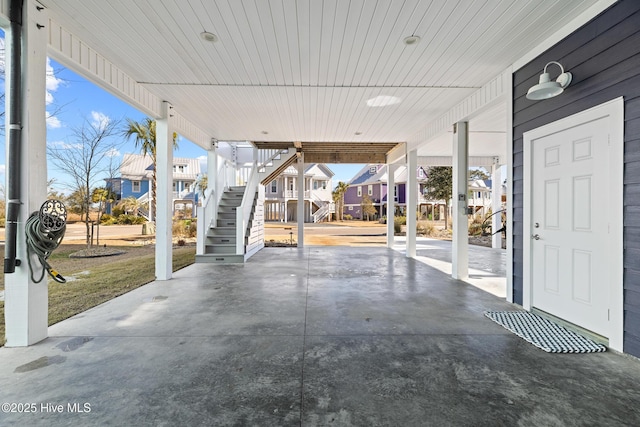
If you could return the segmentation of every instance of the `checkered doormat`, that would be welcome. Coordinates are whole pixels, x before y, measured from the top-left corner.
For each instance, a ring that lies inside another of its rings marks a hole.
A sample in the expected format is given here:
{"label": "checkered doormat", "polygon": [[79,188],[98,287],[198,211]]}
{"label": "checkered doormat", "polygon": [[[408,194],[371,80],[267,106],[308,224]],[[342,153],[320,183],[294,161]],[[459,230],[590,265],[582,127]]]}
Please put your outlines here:
{"label": "checkered doormat", "polygon": [[552,322],[533,313],[522,311],[485,311],[485,316],[544,351],[552,353],[581,353],[602,352],[606,351],[606,347]]}

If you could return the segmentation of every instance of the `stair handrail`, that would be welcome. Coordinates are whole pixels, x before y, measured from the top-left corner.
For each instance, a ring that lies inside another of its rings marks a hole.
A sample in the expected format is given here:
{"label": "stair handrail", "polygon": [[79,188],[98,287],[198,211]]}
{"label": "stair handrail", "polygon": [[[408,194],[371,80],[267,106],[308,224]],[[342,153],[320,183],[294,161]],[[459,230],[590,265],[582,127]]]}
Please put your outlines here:
{"label": "stair handrail", "polygon": [[212,202],[215,193],[213,189],[207,188],[204,193],[202,205],[197,207],[197,233],[196,252],[199,256],[205,254],[206,231],[211,223],[216,211],[216,203]]}
{"label": "stair handrail", "polygon": [[[254,160],[246,185],[241,204],[236,209],[236,255],[244,255],[245,251],[245,239],[247,226],[249,217],[250,217],[253,204],[258,185],[257,160]],[[257,159],[256,155],[253,159]]]}
{"label": "stair handrail", "polygon": [[290,149],[286,148],[284,149],[262,149],[258,150],[258,165],[257,167],[258,171],[261,171],[267,166],[283,154],[287,154]]}

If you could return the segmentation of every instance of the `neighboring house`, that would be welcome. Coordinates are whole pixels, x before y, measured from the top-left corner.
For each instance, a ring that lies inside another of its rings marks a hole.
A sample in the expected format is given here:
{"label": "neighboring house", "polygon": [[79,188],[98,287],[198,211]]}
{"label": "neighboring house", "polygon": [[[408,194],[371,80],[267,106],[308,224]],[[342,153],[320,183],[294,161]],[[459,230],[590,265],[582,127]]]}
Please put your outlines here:
{"label": "neighboring house", "polygon": [[[332,193],[332,178],[335,174],[324,164],[309,164],[304,171],[304,184],[305,222],[321,222],[329,219],[333,208]],[[295,166],[290,166],[279,176],[265,186],[265,196],[264,209],[265,221],[279,221],[284,222],[297,221],[298,183],[298,172]]]}
{"label": "neighboring house", "polygon": [[[388,174],[386,164],[370,164],[363,167],[348,183],[349,187],[345,193],[343,213],[357,219],[362,219],[362,203],[364,196],[368,196],[376,210],[375,219],[387,215],[387,201],[388,193],[387,188]],[[418,187],[417,199],[419,208],[423,215],[434,215],[439,218],[440,212],[440,207],[444,206],[444,202],[427,200],[423,195],[427,175],[425,169],[419,166],[417,171]],[[404,165],[396,168],[394,175],[394,188],[393,195],[395,203],[395,214],[404,215],[406,208],[406,193],[407,169]]]}
{"label": "neighboring house", "polygon": [[[386,216],[387,202],[387,165],[374,165],[370,164],[360,170],[350,182],[345,197],[344,213],[358,219],[362,219],[362,201],[365,194],[370,198],[376,210],[376,217]],[[418,187],[417,202],[418,210],[423,218],[438,220],[444,217],[445,202],[441,200],[431,200],[424,197],[426,189],[427,170],[419,165],[417,172]],[[469,182],[468,205],[473,212],[484,217],[492,207],[491,188],[491,180],[474,180]],[[406,215],[406,193],[407,169],[405,165],[397,167],[394,177],[394,199],[396,208],[395,213],[399,215]]]}
{"label": "neighboring house", "polygon": [[[112,179],[107,179],[107,185],[116,193],[116,204],[122,200],[132,196],[147,206],[139,211],[141,215],[149,217],[148,204],[152,196],[150,191],[153,173],[153,162],[151,156],[126,153],[123,158],[120,168],[120,176]],[[194,214],[198,200],[198,196],[194,184],[200,172],[200,164],[198,159],[175,157],[173,161],[173,209],[183,210],[190,205]],[[110,206],[106,211],[110,213]]]}

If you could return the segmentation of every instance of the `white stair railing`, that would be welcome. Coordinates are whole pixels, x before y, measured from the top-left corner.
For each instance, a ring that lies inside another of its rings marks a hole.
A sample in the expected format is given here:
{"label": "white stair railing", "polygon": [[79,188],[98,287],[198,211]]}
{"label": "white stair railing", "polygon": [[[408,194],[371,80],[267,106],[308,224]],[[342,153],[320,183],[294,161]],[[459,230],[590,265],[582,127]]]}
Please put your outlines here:
{"label": "white stair railing", "polygon": [[197,207],[197,233],[196,252],[199,256],[205,254],[205,245],[208,229],[213,220],[211,219],[215,216],[216,204],[213,200],[215,192],[211,189],[206,189],[202,206]]}
{"label": "white stair railing", "polygon": [[284,154],[288,153],[288,149],[260,149],[258,151],[257,168],[259,172],[264,172],[267,166],[271,166],[273,161],[279,159],[283,153]]}
{"label": "white stair railing", "polygon": [[236,212],[236,255],[244,255],[245,251],[245,239],[247,227],[256,193],[259,182],[258,183],[257,162],[254,161],[249,177],[246,183],[246,186],[242,200],[241,205],[237,207]]}

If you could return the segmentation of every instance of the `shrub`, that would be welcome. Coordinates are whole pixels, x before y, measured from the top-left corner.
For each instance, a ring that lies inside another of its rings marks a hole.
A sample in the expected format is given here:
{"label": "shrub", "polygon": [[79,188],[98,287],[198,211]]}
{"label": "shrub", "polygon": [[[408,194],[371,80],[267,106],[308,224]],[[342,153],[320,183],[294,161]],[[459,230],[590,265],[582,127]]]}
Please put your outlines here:
{"label": "shrub", "polygon": [[109,214],[103,213],[100,218],[100,223],[103,224],[110,222],[113,218],[113,216]]}
{"label": "shrub", "polygon": [[483,219],[479,216],[481,215],[474,215],[474,216],[468,228],[469,235],[476,236],[481,235],[483,230],[482,229]]}
{"label": "shrub", "polygon": [[400,233],[402,229],[402,225],[406,225],[406,217],[402,216],[397,216],[399,217],[394,217],[394,232],[396,233]]}
{"label": "shrub", "polygon": [[124,209],[121,207],[113,207],[111,216],[116,217],[116,218],[125,213]]}
{"label": "shrub", "polygon": [[343,214],[343,220],[352,220],[353,218],[353,216],[349,214],[345,214],[344,216]]}
{"label": "shrub", "polygon": [[172,233],[174,236],[185,237],[196,237],[197,233],[197,221],[189,219],[190,220],[178,220],[173,222],[172,227]]}
{"label": "shrub", "polygon": [[432,222],[428,221],[418,221],[416,227],[417,233],[426,236],[430,236],[434,233],[435,227]]}
{"label": "shrub", "polygon": [[125,214],[122,214],[117,217],[117,219],[116,223],[122,225],[144,224],[144,223],[148,221],[143,217]]}

